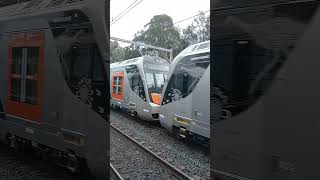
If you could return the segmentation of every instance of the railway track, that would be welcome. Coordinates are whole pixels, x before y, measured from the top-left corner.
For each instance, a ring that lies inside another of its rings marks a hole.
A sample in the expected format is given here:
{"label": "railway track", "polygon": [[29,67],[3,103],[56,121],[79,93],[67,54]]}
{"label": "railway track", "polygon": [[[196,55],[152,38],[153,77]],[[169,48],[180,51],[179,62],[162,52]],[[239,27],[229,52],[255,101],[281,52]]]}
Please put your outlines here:
{"label": "railway track", "polygon": [[110,162],[110,179],[113,180],[123,180],[123,179],[119,173]]}
{"label": "railway track", "polygon": [[[143,156],[145,156],[148,158],[153,159],[148,161],[151,162],[156,162],[158,163],[153,163],[153,165],[156,164],[158,169],[154,168],[152,168],[158,170],[156,171],[161,171],[160,173],[158,172],[157,173],[161,174],[161,179],[167,179],[188,180],[194,180],[194,179],[190,177],[179,169],[174,166],[171,164],[166,160],[162,158],[158,155],[150,150],[152,148],[150,147],[144,146],[143,143],[139,142],[136,140],[132,138],[127,134],[122,131],[118,128],[111,124],[110,123],[111,129],[111,133],[115,133],[123,137],[122,140],[126,139],[128,141],[127,145],[130,144],[132,145],[130,149],[133,153],[135,148],[136,149],[140,149],[137,151],[144,152]],[[136,168],[133,166],[135,166],[134,162],[132,162],[132,167],[128,168]],[[129,159],[132,161],[134,161],[135,157]],[[127,169],[129,164],[125,164],[125,165]],[[152,171],[148,171],[147,173],[152,173]],[[119,172],[120,172],[121,175],[121,169]],[[111,145],[112,149],[113,145]]]}
{"label": "railway track", "polygon": [[210,174],[210,156],[208,153],[207,147],[201,146],[193,141],[191,144],[186,144],[185,142],[178,140],[172,136],[165,130],[163,128],[159,128],[157,124],[146,122],[130,116],[119,111],[111,111],[111,124],[115,126],[119,129],[124,132],[132,138],[140,142],[148,148],[152,147],[152,151],[163,159],[179,169],[190,177],[197,180],[209,180]]}

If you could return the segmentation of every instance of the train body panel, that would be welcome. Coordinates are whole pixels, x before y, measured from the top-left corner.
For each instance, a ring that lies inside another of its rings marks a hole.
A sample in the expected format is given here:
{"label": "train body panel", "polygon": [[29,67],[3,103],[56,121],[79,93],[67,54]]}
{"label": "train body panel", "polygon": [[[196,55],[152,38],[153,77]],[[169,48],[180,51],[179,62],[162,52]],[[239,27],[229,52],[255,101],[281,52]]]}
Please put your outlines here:
{"label": "train body panel", "polygon": [[157,121],[159,112],[159,104],[160,94],[163,86],[165,82],[166,76],[169,70],[169,64],[166,60],[156,57],[143,56],[145,57],[141,57],[120,62],[111,64],[111,81],[110,79],[111,87],[110,92],[112,97],[111,101],[111,105],[123,108],[129,111],[133,114],[136,113],[139,118],[149,121]]}
{"label": "train body panel", "polygon": [[319,179],[316,166],[319,159],[319,144],[316,140],[319,136],[318,111],[317,105],[319,101],[319,86],[314,83],[319,75],[318,64],[318,40],[320,24],[319,1],[277,1],[269,0],[260,5],[261,1],[255,1],[256,6],[252,6],[245,1],[239,1],[243,7],[235,6],[213,8],[215,23],[213,42],[213,54],[215,61],[211,64],[216,68],[212,71],[211,80],[211,89],[217,89],[212,95],[213,99],[211,108],[221,112],[211,113],[212,122],[211,131],[214,138],[211,142],[211,172],[214,178],[229,180],[248,179],[248,180]]}
{"label": "train body panel", "polygon": [[[84,1],[56,4],[52,1],[46,0],[37,2],[33,1],[14,5],[0,9],[0,66],[0,105],[4,115],[0,117],[0,140],[9,142],[13,137],[22,138],[52,149],[75,155],[81,159],[85,159],[91,171],[98,178],[108,176],[109,134],[109,125],[107,119],[109,105],[105,102],[108,98],[108,68],[104,67],[105,51],[108,46],[107,42],[100,41],[101,37],[107,37],[105,13],[101,19],[101,13],[105,11],[106,5],[104,1]],[[92,69],[84,69],[87,65]]]}
{"label": "train body panel", "polygon": [[210,42],[205,42],[190,46],[180,53],[174,60],[170,69],[170,74],[168,83],[165,86],[162,95],[160,110],[160,124],[170,131],[179,131],[180,135],[184,137],[190,135],[194,138],[200,138],[206,142],[210,137],[210,84],[209,86],[210,78]]}

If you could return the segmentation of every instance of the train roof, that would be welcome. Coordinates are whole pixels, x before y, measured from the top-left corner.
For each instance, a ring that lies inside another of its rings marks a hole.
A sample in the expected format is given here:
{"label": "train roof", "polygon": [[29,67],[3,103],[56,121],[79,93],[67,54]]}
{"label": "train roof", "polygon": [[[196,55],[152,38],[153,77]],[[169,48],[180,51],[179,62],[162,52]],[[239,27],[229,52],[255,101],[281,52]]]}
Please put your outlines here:
{"label": "train roof", "polygon": [[46,14],[52,12],[74,9],[76,7],[83,7],[83,5],[88,1],[86,0],[32,0],[30,1],[25,1],[18,3],[6,6],[0,8],[0,22],[10,20],[27,17],[38,15]]}
{"label": "train roof", "polygon": [[178,54],[173,61],[171,65],[171,68],[174,68],[177,63],[181,60],[181,58],[186,56],[196,54],[210,52],[210,41],[203,41],[205,42],[198,43],[191,45]]}
{"label": "train roof", "polygon": [[210,41],[206,41],[204,42],[203,42],[191,45],[185,49],[180,53],[179,53],[175,59],[177,59],[177,57],[190,55],[204,52],[210,52]]}
{"label": "train roof", "polygon": [[110,68],[122,67],[126,66],[133,65],[141,64],[146,61],[149,61],[161,64],[167,64],[168,66],[170,65],[166,60],[156,56],[143,56],[139,57],[127,60],[114,63],[110,64]]}

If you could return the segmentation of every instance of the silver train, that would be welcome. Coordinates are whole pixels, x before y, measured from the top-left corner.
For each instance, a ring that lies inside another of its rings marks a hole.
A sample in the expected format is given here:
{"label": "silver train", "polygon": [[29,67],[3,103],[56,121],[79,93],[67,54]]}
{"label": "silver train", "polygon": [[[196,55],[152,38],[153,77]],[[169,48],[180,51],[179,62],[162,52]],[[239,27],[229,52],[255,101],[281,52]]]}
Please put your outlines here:
{"label": "silver train", "polygon": [[161,125],[171,132],[183,138],[192,139],[196,141],[208,143],[210,138],[210,42],[208,41],[189,46],[189,47],[182,51],[174,60],[170,68],[169,79],[164,88],[160,108],[160,121]]}
{"label": "silver train", "polygon": [[320,74],[319,48],[320,44],[319,38],[320,26],[320,1],[314,0],[289,0],[283,1],[269,0],[235,1],[223,0],[216,3],[213,9],[214,23],[213,50],[212,54],[214,58],[211,80],[212,89],[216,89],[212,96],[213,101],[211,105],[212,111],[211,142],[211,174],[213,179],[222,180],[283,180],[320,179],[318,167],[320,147],[319,141],[320,131],[319,117],[320,87],[318,83]]}
{"label": "silver train", "polygon": [[24,147],[32,147],[42,151],[47,155],[54,158],[62,165],[73,171],[79,170],[83,167],[90,170],[91,174],[98,179],[105,179],[109,173],[109,128],[108,115],[110,107],[105,99],[109,99],[108,66],[104,66],[107,55],[103,52],[109,52],[109,45],[107,41],[108,31],[106,24],[109,17],[105,17],[109,8],[109,1],[99,0],[79,0],[67,1],[45,0],[34,0],[15,4],[0,8],[0,140],[17,149]]}
{"label": "silver train", "polygon": [[130,112],[132,116],[137,116],[142,119],[148,121],[159,121],[159,108],[161,97],[161,93],[164,85],[166,81],[169,70],[170,64],[165,60],[158,57],[145,56],[110,64],[110,69],[111,73],[110,78],[111,107],[120,108]]}

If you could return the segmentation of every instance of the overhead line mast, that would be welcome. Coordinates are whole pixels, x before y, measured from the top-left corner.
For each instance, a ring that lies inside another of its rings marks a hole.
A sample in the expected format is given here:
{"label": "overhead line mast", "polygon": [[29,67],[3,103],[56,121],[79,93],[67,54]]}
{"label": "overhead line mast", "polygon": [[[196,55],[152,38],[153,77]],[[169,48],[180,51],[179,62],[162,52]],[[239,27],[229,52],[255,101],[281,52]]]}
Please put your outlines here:
{"label": "overhead line mast", "polygon": [[169,62],[171,63],[173,59],[173,49],[167,49],[159,47],[153,46],[154,45],[150,45],[143,43],[137,42],[129,40],[127,40],[119,38],[114,37],[110,37],[110,39],[117,41],[123,42],[131,44],[136,44],[134,45],[142,46],[148,48],[156,49],[161,51],[168,52],[170,53],[170,57]]}

